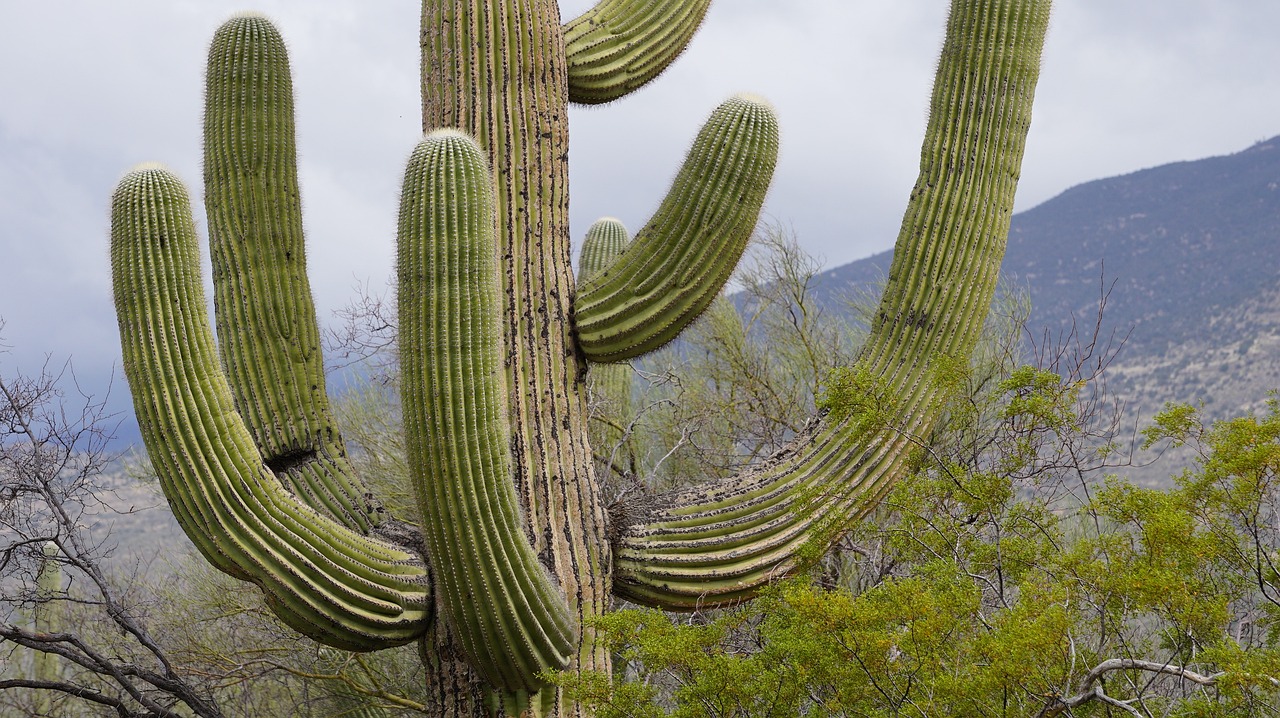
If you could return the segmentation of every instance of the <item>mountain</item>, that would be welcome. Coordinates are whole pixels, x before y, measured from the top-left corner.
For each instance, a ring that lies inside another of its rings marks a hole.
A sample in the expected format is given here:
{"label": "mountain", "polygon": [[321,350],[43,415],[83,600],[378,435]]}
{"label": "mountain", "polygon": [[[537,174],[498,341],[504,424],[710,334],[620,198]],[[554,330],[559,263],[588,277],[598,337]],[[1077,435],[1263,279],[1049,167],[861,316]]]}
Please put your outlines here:
{"label": "mountain", "polygon": [[[1126,401],[1131,415],[1147,419],[1167,401],[1203,402],[1207,416],[1219,418],[1262,409],[1269,390],[1280,387],[1280,213],[1280,140],[1278,136],[1235,154],[1166,165],[1082,184],[1013,217],[1003,273],[1028,292],[1032,308],[1028,328],[1036,336],[1062,336],[1075,322],[1092,331],[1101,295],[1107,294],[1103,323],[1127,339],[1111,367],[1109,388]],[[827,271],[817,279],[818,295],[830,301],[887,275],[891,251]]]}

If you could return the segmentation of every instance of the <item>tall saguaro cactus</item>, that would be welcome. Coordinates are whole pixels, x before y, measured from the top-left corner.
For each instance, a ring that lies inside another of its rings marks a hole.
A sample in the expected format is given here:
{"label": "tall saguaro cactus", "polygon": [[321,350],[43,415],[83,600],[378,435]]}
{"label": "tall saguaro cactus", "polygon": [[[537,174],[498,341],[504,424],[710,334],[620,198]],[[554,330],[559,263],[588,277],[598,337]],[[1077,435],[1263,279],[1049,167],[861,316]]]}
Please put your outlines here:
{"label": "tall saguaro cactus", "polygon": [[870,507],[902,471],[910,441],[934,421],[933,362],[968,356],[988,308],[1008,226],[1048,14],[1049,0],[954,0],[916,186],[898,242],[888,288],[859,365],[894,395],[892,429],[868,432],[851,419],[825,418],[779,457],[740,477],[625,503],[606,516],[595,481],[587,424],[584,362],[620,362],[672,340],[709,305],[728,279],[756,222],[777,158],[778,128],[770,105],[752,96],[735,96],[712,113],[655,216],[619,257],[576,286],[569,267],[567,103],[615,101],[657,76],[682,50],[704,17],[708,0],[607,0],[562,28],[555,0],[425,0],[421,36],[424,139],[406,169],[398,233],[405,427],[421,514],[416,527],[388,519],[349,466],[327,403],[303,254],[288,63],[277,31],[260,15],[237,16],[220,29],[210,50],[205,121],[205,178],[220,349],[204,315],[195,232],[185,188],[161,167],[143,166],[123,178],[113,197],[112,266],[125,365],[145,441],[178,520],[208,560],[227,573],[258,584],[283,622],[324,644],[361,651],[421,640],[433,705],[440,715],[476,715],[484,705],[576,716],[582,710],[544,688],[548,670],[607,670],[609,658],[590,627],[614,594],[672,609],[742,600],[796,565],[800,546]]}

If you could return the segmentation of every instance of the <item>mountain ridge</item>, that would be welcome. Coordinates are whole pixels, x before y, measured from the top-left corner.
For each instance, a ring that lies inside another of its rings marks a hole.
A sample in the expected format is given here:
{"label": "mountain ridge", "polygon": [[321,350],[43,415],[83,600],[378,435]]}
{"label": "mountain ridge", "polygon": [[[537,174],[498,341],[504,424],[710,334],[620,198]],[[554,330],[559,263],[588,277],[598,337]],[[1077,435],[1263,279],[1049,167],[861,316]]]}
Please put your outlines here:
{"label": "mountain ridge", "polygon": [[[1269,390],[1280,385],[1280,251],[1280,135],[1231,154],[1170,163],[1079,184],[1013,217],[1002,272],[1007,280],[1026,289],[1032,305],[1027,330],[1036,336],[1065,336],[1075,322],[1093,324],[1101,297],[1106,297],[1105,327],[1128,339],[1111,366],[1109,387],[1145,420],[1169,401],[1203,402],[1206,416],[1220,418],[1263,409]],[[815,278],[815,297],[836,312],[840,298],[879,282],[888,272],[891,250],[825,271]]]}

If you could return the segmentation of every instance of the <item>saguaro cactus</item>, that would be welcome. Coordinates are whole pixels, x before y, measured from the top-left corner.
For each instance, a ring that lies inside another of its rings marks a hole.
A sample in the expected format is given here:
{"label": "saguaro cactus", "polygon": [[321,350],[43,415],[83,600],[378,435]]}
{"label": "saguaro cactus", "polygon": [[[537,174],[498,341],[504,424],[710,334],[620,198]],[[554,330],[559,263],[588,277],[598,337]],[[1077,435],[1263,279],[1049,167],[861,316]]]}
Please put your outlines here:
{"label": "saguaro cactus", "polygon": [[902,471],[909,442],[932,423],[937,383],[929,381],[935,357],[964,358],[971,350],[989,305],[1008,227],[1048,13],[1049,0],[954,0],[920,166],[883,302],[859,365],[895,397],[892,429],[869,432],[851,420],[827,417],[780,456],[741,477],[623,503],[607,519],[597,491],[587,436],[584,361],[618,361],[656,348],[679,334],[715,298],[735,265],[757,218],[777,156],[777,126],[769,104],[749,96],[732,97],[711,115],[655,217],[618,258],[576,287],[569,268],[567,104],[616,100],[658,75],[687,44],[706,11],[706,0],[608,0],[562,28],[555,0],[427,0],[422,7],[423,141],[406,170],[398,239],[405,422],[421,512],[421,527],[389,521],[349,467],[328,409],[303,258],[288,65],[278,33],[261,16],[237,16],[219,30],[210,51],[205,122],[205,175],[221,354],[205,319],[194,227],[185,188],[165,170],[146,165],[125,176],[113,196],[112,263],[125,366],[145,440],[179,522],[215,566],[259,585],[282,620],[315,640],[344,649],[371,650],[420,638],[434,705],[441,715],[474,715],[494,688],[509,712],[533,706],[567,716],[581,711],[543,688],[549,668],[608,670],[608,655],[590,628],[613,594],[672,609],[741,600],[796,565],[799,546],[870,507]]}

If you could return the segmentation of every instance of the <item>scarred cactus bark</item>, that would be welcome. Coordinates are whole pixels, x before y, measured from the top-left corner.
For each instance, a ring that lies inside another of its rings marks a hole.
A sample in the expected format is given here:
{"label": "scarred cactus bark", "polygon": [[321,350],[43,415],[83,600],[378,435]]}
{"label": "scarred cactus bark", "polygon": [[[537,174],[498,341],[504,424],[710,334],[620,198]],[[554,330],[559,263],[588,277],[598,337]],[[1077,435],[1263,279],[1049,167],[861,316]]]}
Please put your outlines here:
{"label": "scarred cactus bark", "polygon": [[567,103],[615,100],[656,76],[684,47],[707,7],[702,0],[608,0],[564,30],[554,0],[427,0],[421,13],[423,128],[432,134],[410,161],[401,208],[399,265],[406,424],[422,515],[421,530],[386,519],[348,466],[327,406],[303,257],[287,60],[276,30],[260,16],[237,17],[220,31],[211,48],[205,134],[206,174],[221,354],[205,319],[194,226],[186,192],[172,174],[148,166],[126,175],[113,196],[112,266],[126,370],[146,443],[179,522],[214,566],[260,585],[282,620],[308,636],[337,647],[368,651],[421,637],[432,710],[441,715],[479,715],[485,708],[581,716],[581,709],[543,687],[547,668],[609,670],[609,657],[590,625],[615,594],[674,609],[743,599],[796,566],[798,549],[867,509],[903,471],[907,449],[933,423],[938,402],[935,364],[965,360],[987,313],[1009,220],[1049,8],[1049,0],[954,0],[917,182],[903,225],[885,297],[857,370],[876,375],[893,411],[881,427],[829,416],[782,454],[741,477],[620,504],[607,531],[588,441],[584,361],[620,361],[674,339],[719,293],[742,252],[769,184],[777,151],[777,124],[767,103],[741,95],[721,105],[699,137],[665,202],[620,258],[576,288],[569,268]]}

